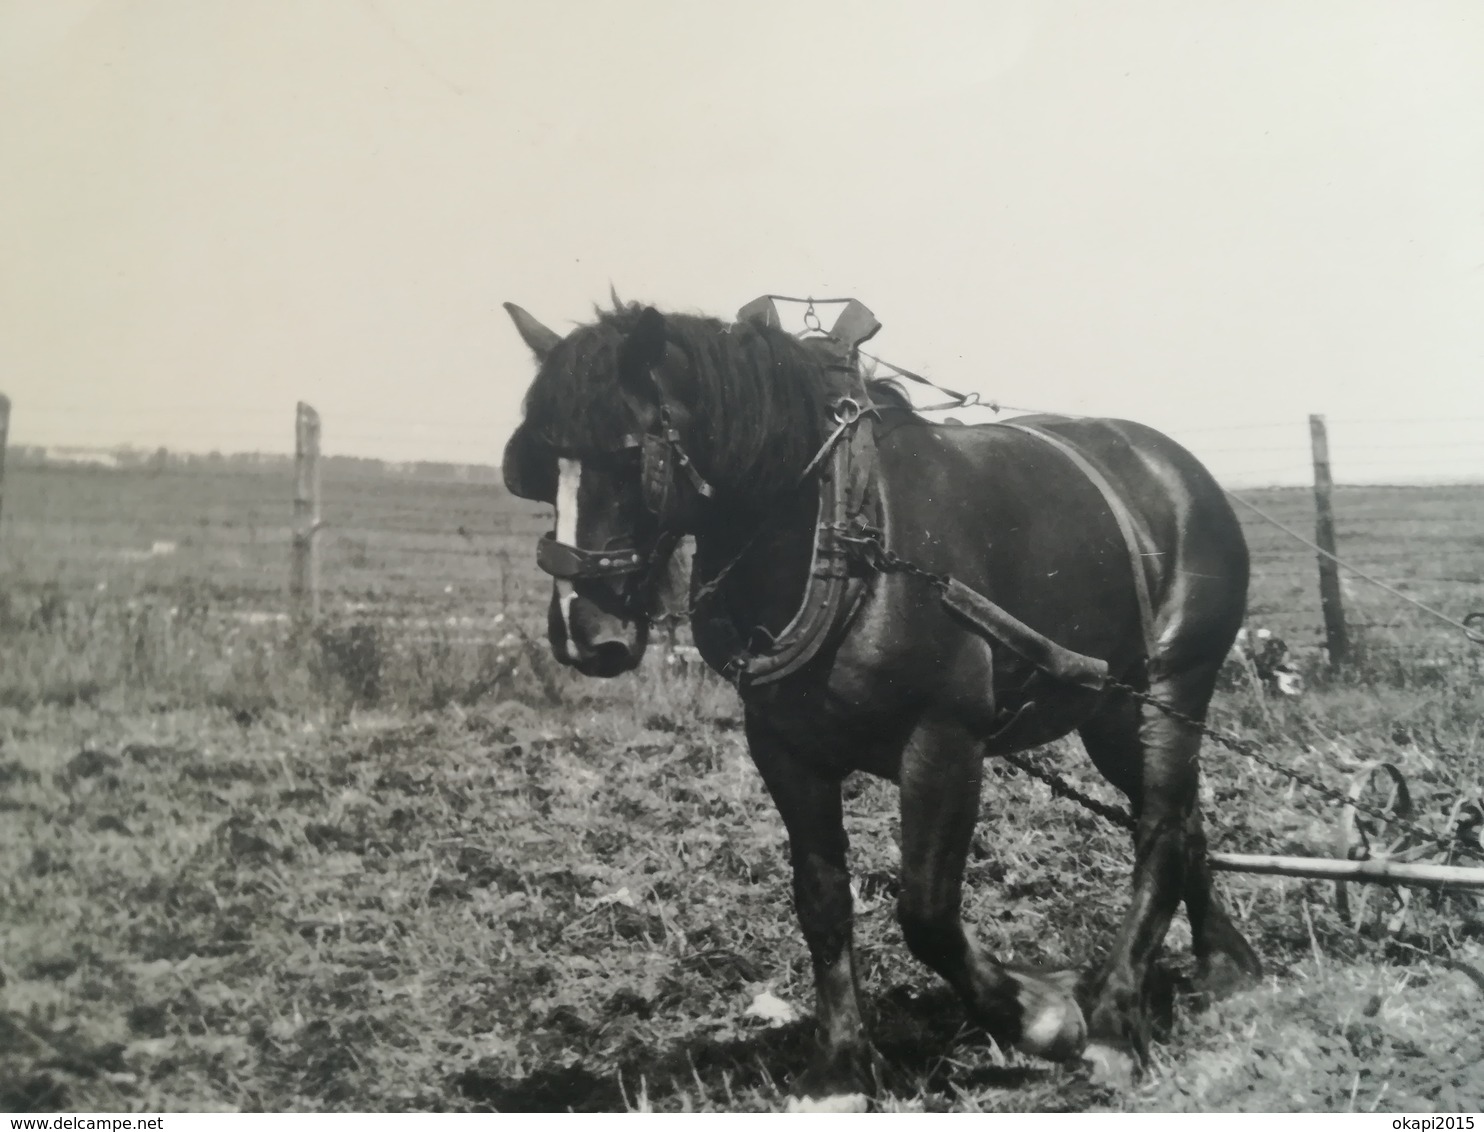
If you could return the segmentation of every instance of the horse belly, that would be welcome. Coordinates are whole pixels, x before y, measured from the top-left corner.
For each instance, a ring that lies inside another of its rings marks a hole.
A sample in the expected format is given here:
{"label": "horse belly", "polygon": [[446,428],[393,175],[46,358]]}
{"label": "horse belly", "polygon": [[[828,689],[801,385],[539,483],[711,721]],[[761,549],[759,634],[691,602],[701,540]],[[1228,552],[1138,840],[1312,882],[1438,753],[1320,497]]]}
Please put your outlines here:
{"label": "horse belly", "polygon": [[896,780],[903,748],[923,709],[922,696],[877,663],[853,663],[845,648],[827,663],[787,682],[754,690],[745,696],[749,709],[762,714],[797,756],[822,772],[843,775],[857,770]]}
{"label": "horse belly", "polygon": [[1047,680],[1037,687],[1003,697],[996,725],[987,738],[985,753],[991,755],[1024,750],[1052,742],[1069,734],[1080,726],[1096,709],[1101,694],[1082,689],[1058,687]]}

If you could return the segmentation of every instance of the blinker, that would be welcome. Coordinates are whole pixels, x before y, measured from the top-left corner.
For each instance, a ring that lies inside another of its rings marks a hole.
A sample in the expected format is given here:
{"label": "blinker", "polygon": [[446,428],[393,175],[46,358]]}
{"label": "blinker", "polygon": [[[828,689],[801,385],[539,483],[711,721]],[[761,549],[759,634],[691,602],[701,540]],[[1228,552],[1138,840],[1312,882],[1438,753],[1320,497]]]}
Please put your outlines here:
{"label": "blinker", "polygon": [[557,486],[556,462],[549,449],[544,447],[540,439],[522,423],[507,442],[502,461],[502,472],[505,485],[510,493],[518,497],[546,503],[553,503]]}
{"label": "blinker", "polygon": [[566,580],[576,580],[620,576],[641,571],[645,557],[635,548],[612,549],[599,551],[587,550],[557,541],[554,532],[549,532],[538,541],[537,564],[541,569],[555,578]]}

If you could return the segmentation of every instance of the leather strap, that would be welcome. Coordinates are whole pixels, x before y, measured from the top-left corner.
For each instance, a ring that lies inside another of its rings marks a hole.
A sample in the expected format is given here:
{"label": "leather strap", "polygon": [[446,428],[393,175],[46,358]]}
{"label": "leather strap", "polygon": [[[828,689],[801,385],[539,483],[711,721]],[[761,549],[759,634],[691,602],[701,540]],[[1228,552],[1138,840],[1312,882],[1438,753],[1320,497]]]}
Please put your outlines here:
{"label": "leather strap", "polygon": [[559,542],[553,532],[548,532],[537,541],[537,564],[544,572],[558,579],[575,580],[617,576],[639,572],[646,564],[644,556],[636,549],[629,547],[606,550],[587,550]]}
{"label": "leather strap", "polygon": [[850,560],[855,550],[841,537],[865,510],[875,471],[875,436],[870,421],[860,418],[851,428],[848,442],[835,445],[821,480],[813,550],[804,598],[792,621],[762,650],[749,652],[735,661],[738,682],[751,687],[779,681],[803,667],[817,655],[845,619],[849,598]]}
{"label": "leather strap", "polygon": [[1136,520],[1125,503],[1098,468],[1069,442],[1045,429],[1016,421],[994,422],[993,427],[1010,428],[1041,439],[1063,453],[1100,491],[1116,521],[1128,552],[1139,609],[1147,659],[1155,658],[1157,640],[1155,636],[1153,607],[1145,565],[1143,548],[1149,540],[1140,540]]}
{"label": "leather strap", "polygon": [[1034,630],[994,603],[955,579],[948,578],[943,586],[942,601],[947,608],[987,639],[998,641],[1038,668],[1058,680],[1092,690],[1102,690],[1106,685],[1108,667],[1105,661],[1069,650]]}

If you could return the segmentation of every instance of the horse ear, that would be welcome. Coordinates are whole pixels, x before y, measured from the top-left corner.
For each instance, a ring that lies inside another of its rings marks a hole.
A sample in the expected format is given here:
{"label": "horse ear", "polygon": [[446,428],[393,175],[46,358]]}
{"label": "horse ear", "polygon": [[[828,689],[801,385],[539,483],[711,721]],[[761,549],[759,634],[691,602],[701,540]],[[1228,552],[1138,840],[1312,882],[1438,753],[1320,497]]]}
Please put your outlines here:
{"label": "horse ear", "polygon": [[625,342],[626,361],[636,368],[651,370],[659,366],[664,360],[668,334],[664,316],[653,307],[645,307]]}
{"label": "horse ear", "polygon": [[668,342],[668,328],[665,316],[652,307],[645,307],[624,342],[620,362],[620,380],[629,383],[634,392],[643,397],[652,397],[656,386],[664,397],[683,404],[689,402],[691,390],[684,377],[665,367]]}
{"label": "horse ear", "polygon": [[657,387],[663,397],[688,406],[694,391],[689,372],[676,373],[674,366],[666,367],[668,340],[668,326],[664,315],[652,307],[645,307],[623,344],[620,359],[620,380],[628,384],[633,392],[640,397],[652,398]]}
{"label": "horse ear", "polygon": [[561,340],[560,336],[542,324],[518,305],[506,301],[503,305],[514,322],[519,334],[534,354],[539,362],[543,362],[553,349]]}

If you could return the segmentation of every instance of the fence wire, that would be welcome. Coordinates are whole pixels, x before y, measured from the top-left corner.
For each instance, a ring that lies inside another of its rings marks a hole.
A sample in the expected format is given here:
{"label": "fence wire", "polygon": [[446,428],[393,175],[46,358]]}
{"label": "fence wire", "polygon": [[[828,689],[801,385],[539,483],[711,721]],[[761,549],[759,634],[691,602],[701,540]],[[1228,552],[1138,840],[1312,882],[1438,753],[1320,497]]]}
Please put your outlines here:
{"label": "fence wire", "polygon": [[[291,467],[283,460],[230,457],[194,459],[186,468],[128,452],[137,467],[105,470],[74,465],[36,467],[36,453],[24,444],[27,416],[63,421],[63,407],[30,410],[16,408],[0,533],[0,574],[12,585],[66,584],[127,590],[189,583],[234,593],[263,610],[285,609],[293,493]],[[324,458],[319,549],[324,607],[374,617],[402,607],[523,604],[544,594],[544,580],[534,567],[531,543],[549,526],[550,510],[506,496],[496,470],[430,463],[393,465],[376,474],[374,461]],[[1393,626],[1410,611],[1457,631],[1468,614],[1484,605],[1484,485],[1336,487],[1334,499],[1339,557],[1354,575],[1345,596],[1349,622],[1359,628]],[[1318,633],[1322,616],[1318,600],[1312,489],[1305,487],[1235,489],[1252,555],[1252,617],[1279,621],[1292,631]],[[1309,462],[1303,421],[1283,421],[1170,429],[1197,453],[1244,478],[1262,474],[1307,475]],[[1421,441],[1402,436],[1341,458],[1343,435],[1332,436],[1336,467],[1408,475],[1419,452],[1479,453],[1478,474],[1484,479],[1484,442],[1440,434]],[[407,422],[369,415],[326,422],[327,437],[386,437]],[[1392,424],[1473,429],[1469,422],[1416,419],[1388,422],[1340,417],[1330,424],[1375,429]],[[480,425],[461,422],[446,433],[478,435],[486,452],[498,447]],[[244,421],[283,417],[255,406]],[[88,451],[73,446],[66,459],[85,459]],[[118,448],[93,450],[115,460]],[[1288,465],[1272,459],[1285,452],[1294,458]]]}

